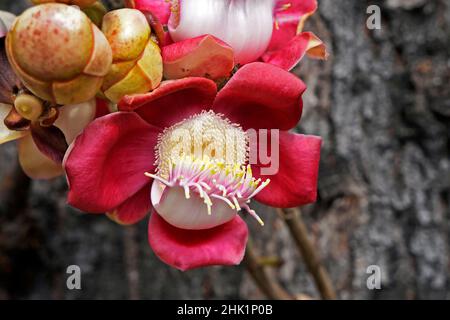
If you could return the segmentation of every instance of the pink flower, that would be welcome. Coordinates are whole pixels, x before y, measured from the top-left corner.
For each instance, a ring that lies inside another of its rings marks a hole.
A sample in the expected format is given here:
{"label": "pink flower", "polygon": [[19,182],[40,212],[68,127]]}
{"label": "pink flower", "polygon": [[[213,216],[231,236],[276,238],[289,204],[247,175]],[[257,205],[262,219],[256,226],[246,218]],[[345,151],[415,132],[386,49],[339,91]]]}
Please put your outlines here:
{"label": "pink flower", "polygon": [[255,61],[264,61],[278,66],[286,70],[291,70],[302,58],[306,54],[316,58],[327,58],[327,53],[322,42],[312,32],[303,32],[304,22],[317,10],[317,0],[311,0],[168,0],[127,0],[127,6],[150,12],[169,30],[169,36],[162,37],[164,66],[166,78],[173,79],[189,76],[205,76],[215,80],[219,78],[228,76],[235,64],[244,64]]}
{"label": "pink flower", "polygon": [[[193,77],[164,82],[151,93],[124,97],[119,104],[119,112],[102,117],[91,123],[69,148],[64,161],[69,187],[68,203],[86,212],[99,213],[108,212],[110,217],[122,224],[132,224],[142,219],[152,210],[148,232],[150,245],[159,258],[168,264],[182,270],[211,265],[236,265],[243,259],[248,233],[247,226],[238,214],[242,208],[260,221],[256,213],[247,206],[251,199],[276,207],[294,207],[315,201],[321,141],[319,137],[301,135],[287,132],[298,124],[302,111],[302,95],[305,89],[304,83],[293,75],[277,67],[260,62],[247,64],[239,70],[219,93],[213,80]],[[251,129],[279,129],[279,169],[277,175],[262,176],[263,163],[248,163],[248,155],[259,148],[258,143],[248,143],[246,130]],[[231,161],[222,159],[223,153],[219,152],[224,146],[231,146]],[[234,138],[230,140],[224,139],[224,132],[232,133]],[[198,143],[201,153],[194,152]]]}

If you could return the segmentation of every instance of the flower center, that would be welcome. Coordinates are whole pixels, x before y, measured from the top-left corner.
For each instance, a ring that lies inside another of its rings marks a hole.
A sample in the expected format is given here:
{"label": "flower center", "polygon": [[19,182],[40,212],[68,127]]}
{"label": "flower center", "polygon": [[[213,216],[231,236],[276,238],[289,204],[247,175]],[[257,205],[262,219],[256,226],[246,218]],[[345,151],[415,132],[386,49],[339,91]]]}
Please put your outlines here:
{"label": "flower center", "polygon": [[211,111],[205,111],[166,129],[160,137],[156,148],[158,172],[160,176],[167,178],[172,165],[189,156],[194,159],[201,159],[206,158],[228,164],[237,164],[242,165],[247,162],[248,147],[247,136],[240,126],[230,123],[230,121]]}
{"label": "flower center", "polygon": [[[145,173],[149,177],[155,179],[155,183],[152,188],[152,203],[159,214],[174,226],[186,229],[208,229],[222,224],[232,220],[239,210],[245,209],[263,225],[262,221],[253,210],[249,208],[248,204],[252,198],[268,185],[271,180],[262,181],[253,177],[250,165],[246,165],[248,156],[248,137],[239,125],[233,124],[227,119],[222,116],[211,111],[204,111],[165,130],[161,135],[156,149],[157,161],[157,169],[156,174]],[[183,212],[174,212],[173,206],[179,206]],[[187,207],[190,212],[186,215]]]}

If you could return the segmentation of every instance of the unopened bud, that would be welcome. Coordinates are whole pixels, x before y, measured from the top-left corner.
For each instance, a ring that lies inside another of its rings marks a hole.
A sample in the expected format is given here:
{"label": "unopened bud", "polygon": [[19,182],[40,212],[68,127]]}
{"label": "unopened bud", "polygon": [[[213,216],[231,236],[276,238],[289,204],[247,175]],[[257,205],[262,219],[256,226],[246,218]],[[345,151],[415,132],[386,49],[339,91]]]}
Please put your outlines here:
{"label": "unopened bud", "polygon": [[35,121],[39,119],[42,114],[44,110],[43,104],[42,100],[41,100],[33,95],[29,94],[19,94],[15,100],[14,105],[17,112],[23,117],[28,120]]}
{"label": "unopened bud", "polygon": [[128,95],[142,93],[146,93],[156,88],[160,83],[162,79],[162,60],[160,48],[153,40],[151,36],[151,29],[144,14],[137,10],[131,9],[121,9],[110,12],[104,16],[102,29],[111,46],[113,54],[113,64],[111,70],[106,77],[102,89],[105,96],[110,100],[117,103],[123,96]]}
{"label": "unopened bud", "polygon": [[41,99],[62,105],[80,103],[92,99],[101,87],[104,77],[109,71],[112,60],[111,49],[105,37],[83,12],[67,5],[51,3],[33,7],[25,11],[22,15],[18,17],[7,37],[6,45],[9,60],[14,70],[28,89]]}

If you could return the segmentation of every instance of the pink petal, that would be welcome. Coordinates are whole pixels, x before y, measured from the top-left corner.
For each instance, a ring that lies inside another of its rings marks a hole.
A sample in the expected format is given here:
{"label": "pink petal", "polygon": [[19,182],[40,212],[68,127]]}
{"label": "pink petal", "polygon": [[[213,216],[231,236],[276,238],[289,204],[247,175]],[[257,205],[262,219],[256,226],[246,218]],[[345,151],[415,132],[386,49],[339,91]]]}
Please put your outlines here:
{"label": "pink petal", "polygon": [[163,82],[158,88],[149,93],[124,97],[119,103],[119,110],[124,111],[134,111],[149,123],[160,128],[164,128],[168,127],[204,110],[209,110],[212,105],[217,92],[217,86],[213,81],[203,78],[191,78],[182,78],[184,79]]}
{"label": "pink petal", "polygon": [[151,183],[149,183],[134,195],[129,198],[116,209],[109,213],[108,212],[108,217],[114,221],[122,225],[131,225],[136,223],[140,221],[147,216],[151,209],[150,194],[150,187]]}
{"label": "pink petal", "polygon": [[162,24],[167,24],[171,14],[171,5],[170,1],[164,0],[125,0],[126,7],[135,9],[143,11],[150,11],[159,19]]}
{"label": "pink petal", "polygon": [[88,126],[81,135],[79,135],[70,147],[64,162],[69,188],[68,202],[75,207],[87,212],[100,213],[113,210],[148,184],[149,180],[143,173],[154,170],[155,148],[160,130],[148,124],[136,114],[119,112],[108,115],[97,119]]}
{"label": "pink petal", "polygon": [[304,57],[305,53],[314,58],[321,59],[326,59],[328,55],[325,46],[322,41],[310,32],[304,32],[296,36],[295,36],[282,47],[277,50],[267,51],[262,57],[263,61],[277,66],[288,71],[292,70],[300,61]]}
{"label": "pink petal", "polygon": [[281,49],[294,37],[303,30],[304,24],[308,17],[312,15],[317,9],[317,0],[278,0],[275,10],[275,25],[268,51],[275,51]]}
{"label": "pink petal", "polygon": [[93,118],[98,118],[106,115],[111,113],[110,106],[110,102],[106,100],[100,98],[96,98],[96,110],[95,117]]}
{"label": "pink petal", "polygon": [[312,33],[306,32],[302,33],[306,21],[317,9],[317,0],[279,0],[275,10],[275,15],[276,25],[273,32],[271,42],[266,52],[262,57],[263,61],[276,65],[286,70],[290,70],[296,66],[306,53],[308,56],[319,59],[326,59],[328,54],[322,41]]}
{"label": "pink petal", "polygon": [[256,196],[256,200],[273,207],[286,208],[295,207],[311,203],[316,201],[317,191],[318,174],[320,158],[321,138],[316,136],[310,136],[288,133],[290,132],[280,132],[279,157],[279,170],[277,174],[273,176],[261,175],[261,166],[256,165],[252,166],[255,177],[259,177],[264,180],[271,179],[271,183]]}
{"label": "pink petal", "polygon": [[302,109],[302,95],[306,88],[305,84],[294,75],[279,68],[265,63],[256,62],[246,65],[239,70],[219,93],[213,107],[214,111],[223,114],[233,122],[240,124],[245,129],[252,128],[256,129],[263,128],[269,129],[276,128],[284,130],[288,130],[296,126],[301,117]]}
{"label": "pink petal", "polygon": [[214,265],[236,265],[240,263],[244,257],[245,249],[248,237],[248,228],[244,221],[238,216],[228,223],[212,229],[198,231],[194,230],[185,230],[176,228],[167,223],[155,211],[151,216],[149,226],[149,242],[156,255],[163,261],[168,264],[183,271],[189,270],[195,268]]}
{"label": "pink petal", "polygon": [[164,47],[162,53],[164,64],[164,75],[166,79],[177,79],[187,77],[205,77],[213,80],[228,77],[234,67],[234,54],[232,48],[222,41],[210,35],[205,35],[198,37],[178,42]]}
{"label": "pink petal", "polygon": [[143,11],[144,15],[146,16],[147,20],[151,27],[152,33],[156,36],[159,46],[162,47],[173,43],[172,38],[171,40],[170,34],[167,30],[167,26],[162,23],[158,18],[158,16],[149,11]]}

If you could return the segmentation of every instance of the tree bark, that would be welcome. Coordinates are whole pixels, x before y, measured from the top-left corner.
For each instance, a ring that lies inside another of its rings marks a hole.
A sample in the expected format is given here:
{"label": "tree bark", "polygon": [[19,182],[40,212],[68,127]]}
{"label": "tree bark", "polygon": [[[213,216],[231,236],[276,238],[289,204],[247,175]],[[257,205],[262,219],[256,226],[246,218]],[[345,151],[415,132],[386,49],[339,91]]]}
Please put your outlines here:
{"label": "tree bark", "polygon": [[[423,1],[391,0],[381,1],[319,0],[319,10],[307,23],[306,28],[313,31],[325,41],[331,53],[328,61],[303,60],[295,72],[305,81],[309,88],[304,100],[304,114],[298,132],[323,136],[324,142],[321,162],[318,203],[301,208],[309,235],[340,299],[413,299],[450,298],[450,252],[449,248],[450,214],[449,204],[450,196],[450,6],[446,0]],[[100,299],[125,298],[163,299],[264,298],[244,266],[206,268],[183,273],[167,267],[154,256],[147,243],[147,221],[140,222],[131,232],[101,216],[83,214],[65,204],[66,186],[64,178],[48,182],[30,181],[17,171],[15,143],[9,143],[0,147],[0,298],[25,298]],[[273,209],[256,204],[256,208],[266,223],[265,228],[248,218],[255,251],[265,256],[277,256],[284,262],[268,271],[291,295],[305,294],[314,298],[320,298],[315,285],[287,227]],[[82,289],[70,291],[66,286],[66,268],[74,263],[82,269]],[[381,30],[367,30],[367,7],[373,4],[380,5],[382,18]],[[366,271],[370,265],[380,266],[382,274],[381,290],[368,290],[366,283],[369,276]],[[0,3],[0,9],[6,9],[19,13],[24,7],[24,1],[10,1]]]}

